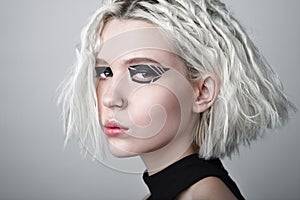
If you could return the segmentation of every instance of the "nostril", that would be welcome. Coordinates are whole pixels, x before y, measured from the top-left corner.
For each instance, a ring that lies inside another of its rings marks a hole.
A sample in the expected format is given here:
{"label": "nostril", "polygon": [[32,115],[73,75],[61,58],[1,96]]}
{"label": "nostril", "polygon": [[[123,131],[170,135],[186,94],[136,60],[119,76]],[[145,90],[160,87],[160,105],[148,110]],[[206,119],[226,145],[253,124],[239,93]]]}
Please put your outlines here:
{"label": "nostril", "polygon": [[124,100],[122,99],[116,99],[118,100],[111,101],[110,107],[115,107],[122,108],[124,104]]}
{"label": "nostril", "polygon": [[104,94],[101,96],[100,96],[102,104],[106,107],[111,108],[121,108],[125,106],[125,102],[124,98],[123,98],[115,92],[109,92],[105,94]]}

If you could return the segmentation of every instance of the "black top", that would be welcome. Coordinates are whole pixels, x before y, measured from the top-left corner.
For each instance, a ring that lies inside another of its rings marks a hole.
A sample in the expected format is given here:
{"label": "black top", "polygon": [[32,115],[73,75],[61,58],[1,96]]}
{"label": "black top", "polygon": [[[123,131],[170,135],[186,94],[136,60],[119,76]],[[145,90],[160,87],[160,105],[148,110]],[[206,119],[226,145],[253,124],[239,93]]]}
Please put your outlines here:
{"label": "black top", "polygon": [[157,173],[149,176],[147,171],[143,173],[143,178],[150,191],[151,195],[147,200],[170,200],[174,199],[182,192],[200,180],[210,176],[216,177],[223,181],[226,185],[236,197],[239,200],[243,200],[244,198],[240,192],[237,186],[231,178],[230,178],[228,173],[223,166],[220,160],[216,159],[206,160],[202,158],[199,158],[197,154],[193,154],[183,158]]}

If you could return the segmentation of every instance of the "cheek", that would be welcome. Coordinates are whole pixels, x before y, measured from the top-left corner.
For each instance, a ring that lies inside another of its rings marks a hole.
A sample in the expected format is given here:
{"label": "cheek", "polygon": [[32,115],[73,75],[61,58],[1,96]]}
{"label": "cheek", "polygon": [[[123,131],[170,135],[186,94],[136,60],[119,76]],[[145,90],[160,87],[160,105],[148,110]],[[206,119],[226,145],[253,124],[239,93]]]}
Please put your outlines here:
{"label": "cheek", "polygon": [[152,137],[161,133],[172,132],[172,134],[168,134],[168,136],[174,136],[174,132],[176,134],[180,123],[181,115],[180,105],[176,97],[172,92],[165,88],[161,86],[148,86],[135,91],[128,101],[130,101],[129,105],[128,110],[129,117],[133,126],[131,134],[137,137],[145,138]]}

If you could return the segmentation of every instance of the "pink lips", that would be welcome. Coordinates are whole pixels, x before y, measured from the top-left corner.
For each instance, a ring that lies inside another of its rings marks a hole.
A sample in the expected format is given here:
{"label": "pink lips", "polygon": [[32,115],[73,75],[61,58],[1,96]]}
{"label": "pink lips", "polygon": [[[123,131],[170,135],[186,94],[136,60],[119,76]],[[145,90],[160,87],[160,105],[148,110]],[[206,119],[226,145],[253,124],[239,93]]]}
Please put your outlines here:
{"label": "pink lips", "polygon": [[125,133],[128,129],[128,128],[123,126],[115,120],[107,120],[104,125],[104,133],[108,136],[117,136]]}

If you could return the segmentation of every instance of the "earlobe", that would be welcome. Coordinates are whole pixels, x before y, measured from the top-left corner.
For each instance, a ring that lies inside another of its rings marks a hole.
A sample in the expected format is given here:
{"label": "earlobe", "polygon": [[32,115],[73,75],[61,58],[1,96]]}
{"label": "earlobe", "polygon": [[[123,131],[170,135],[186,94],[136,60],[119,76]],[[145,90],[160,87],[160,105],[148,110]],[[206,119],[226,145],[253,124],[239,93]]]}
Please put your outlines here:
{"label": "earlobe", "polygon": [[218,96],[220,87],[220,82],[218,78],[214,75],[210,74],[201,77],[201,79],[196,83],[195,88],[195,98],[193,107],[193,111],[197,113],[201,113],[205,111],[211,107],[215,101],[217,96]]}

